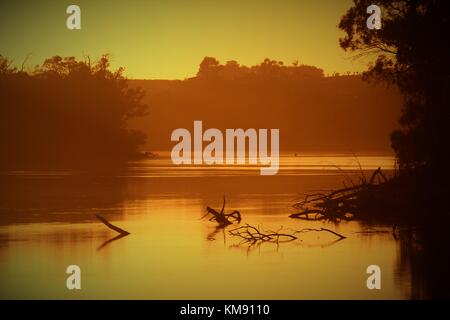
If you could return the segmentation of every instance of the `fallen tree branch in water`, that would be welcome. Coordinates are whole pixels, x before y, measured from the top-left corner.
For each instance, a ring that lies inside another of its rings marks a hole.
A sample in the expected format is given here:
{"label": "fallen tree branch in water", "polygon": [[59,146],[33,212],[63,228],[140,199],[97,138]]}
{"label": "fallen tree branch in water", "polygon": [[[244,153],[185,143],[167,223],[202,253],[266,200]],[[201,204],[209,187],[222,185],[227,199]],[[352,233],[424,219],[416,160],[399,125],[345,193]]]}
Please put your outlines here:
{"label": "fallen tree branch in water", "polygon": [[[325,220],[335,222],[343,220],[347,221],[353,219],[358,213],[360,216],[362,211],[373,211],[382,209],[383,205],[383,200],[390,197],[385,195],[391,193],[390,182],[382,172],[380,167],[374,172],[369,180],[362,174],[359,184],[343,188],[326,193],[316,193],[306,195],[304,199],[293,205],[294,208],[302,211],[290,215],[289,217],[298,219],[318,221]],[[378,183],[375,182],[378,177]]]}
{"label": "fallen tree branch in water", "polygon": [[299,230],[295,230],[292,234],[288,233],[280,233],[282,228],[276,231],[266,231],[262,232],[259,227],[255,227],[251,225],[247,224],[246,225],[227,231],[230,235],[242,238],[242,240],[240,244],[247,243],[251,245],[267,242],[279,243],[284,242],[289,242],[298,239],[298,238],[295,234],[310,232],[327,232],[332,234],[339,238],[337,241],[345,239],[347,237],[334,231],[326,228],[306,228]]}
{"label": "fallen tree branch in water", "polygon": [[326,228],[314,229],[316,228],[306,228],[297,231],[293,233],[301,233],[313,231],[321,232],[322,231],[328,232],[335,235],[340,239],[344,239],[347,237],[336,232]]}
{"label": "fallen tree branch in water", "polygon": [[130,234],[129,232],[122,229],[112,224],[104,218],[98,214],[96,214],[96,217],[104,224],[109,228],[117,232],[121,235],[125,236]]}
{"label": "fallen tree branch in water", "polygon": [[201,219],[205,217],[209,214],[213,215],[212,216],[209,220],[210,221],[215,221],[220,225],[218,226],[222,228],[233,223],[232,218],[235,222],[240,223],[241,219],[241,215],[239,211],[235,210],[232,212],[228,214],[224,214],[225,204],[225,197],[224,195],[223,205],[221,211],[219,212],[212,208],[208,206],[207,208],[207,212]]}
{"label": "fallen tree branch in water", "polygon": [[228,231],[230,235],[242,238],[243,239],[241,243],[246,243],[255,244],[259,242],[275,242],[275,243],[292,241],[297,239],[297,237],[293,235],[289,234],[281,233],[277,232],[269,231],[269,233],[264,233],[259,230],[259,228],[247,224],[245,225]]}

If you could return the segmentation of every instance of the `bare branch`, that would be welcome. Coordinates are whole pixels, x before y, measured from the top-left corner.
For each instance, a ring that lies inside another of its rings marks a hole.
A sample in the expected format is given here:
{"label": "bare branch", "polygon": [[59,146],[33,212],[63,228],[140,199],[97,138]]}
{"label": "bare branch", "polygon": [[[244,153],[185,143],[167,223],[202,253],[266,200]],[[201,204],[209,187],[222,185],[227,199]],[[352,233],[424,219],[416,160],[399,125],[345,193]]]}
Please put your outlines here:
{"label": "bare branch", "polygon": [[104,218],[98,214],[96,214],[96,217],[104,224],[109,228],[117,232],[122,235],[129,235],[130,233],[114,225],[109,222]]}

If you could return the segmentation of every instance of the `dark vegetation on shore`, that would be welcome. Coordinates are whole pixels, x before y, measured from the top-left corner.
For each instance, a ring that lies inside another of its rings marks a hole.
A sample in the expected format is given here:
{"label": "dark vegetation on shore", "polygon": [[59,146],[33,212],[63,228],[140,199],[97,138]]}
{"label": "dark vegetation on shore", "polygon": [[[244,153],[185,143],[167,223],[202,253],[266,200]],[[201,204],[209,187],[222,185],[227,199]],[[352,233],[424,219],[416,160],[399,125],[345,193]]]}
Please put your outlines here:
{"label": "dark vegetation on shore", "polygon": [[[346,34],[339,40],[342,48],[360,55],[376,55],[377,59],[362,76],[368,81],[398,86],[404,99],[404,105],[399,122],[401,128],[391,133],[391,145],[398,159],[399,171],[395,177],[380,184],[372,193],[374,199],[367,199],[360,204],[363,210],[366,202],[378,203],[383,207],[383,199],[392,198],[399,205],[393,203],[386,207],[401,216],[406,211],[418,211],[408,217],[422,216],[436,224],[436,219],[449,217],[449,207],[442,204],[443,196],[450,194],[448,185],[450,157],[450,128],[449,124],[450,114],[450,63],[448,58],[450,54],[450,26],[448,22],[448,14],[450,10],[450,4],[445,1],[422,0],[415,1],[384,0],[379,3],[383,8],[383,24],[381,30],[371,30],[366,27],[366,9],[370,2],[365,0],[354,0],[354,4],[341,19],[339,26]],[[360,191],[363,195],[367,188]]]}
{"label": "dark vegetation on shore", "polygon": [[[204,58],[195,77],[183,80],[164,81],[160,80],[128,80],[123,75],[123,69],[111,70],[109,57],[105,55],[93,63],[87,56],[82,62],[73,57],[51,57],[32,69],[12,68],[12,61],[0,56],[0,120],[2,157],[0,164],[1,169],[60,169],[111,167],[121,166],[127,161],[154,155],[142,150],[171,150],[172,144],[169,138],[173,128],[190,127],[193,121],[201,118],[207,126],[226,128],[279,128],[283,134],[282,151],[323,152],[351,153],[355,152],[390,153],[387,134],[396,127],[395,119],[400,109],[400,95],[395,87],[389,89],[364,83],[361,75],[350,74],[325,76],[323,69],[294,62],[289,65],[270,59],[249,67],[230,61],[223,64],[211,57]],[[151,106],[151,113],[147,112],[147,106]]]}
{"label": "dark vegetation on shore", "polygon": [[106,54],[97,61],[91,63],[89,57],[80,62],[73,57],[64,58],[57,56],[48,59],[28,72],[11,67],[11,62],[0,55],[0,144],[1,152],[0,169],[48,168],[58,168],[99,167],[112,166],[140,157],[139,148],[145,141],[145,135],[141,132],[129,130],[127,124],[130,118],[146,115],[146,106],[142,101],[145,92],[138,88],[130,88],[123,74],[123,69],[110,70],[109,59]]}
{"label": "dark vegetation on shore", "polygon": [[450,124],[450,25],[448,21],[450,2],[430,0],[407,1],[395,0],[381,0],[376,4],[382,7],[382,29],[373,31],[366,27],[367,7],[372,4],[370,0],[354,0],[354,4],[341,19],[339,26],[346,34],[340,41],[341,47],[360,55],[377,55],[376,61],[363,76],[368,81],[398,86],[404,99],[404,106],[399,122],[402,128],[391,133],[391,143],[398,159],[399,169],[394,177],[375,183],[375,175],[381,175],[380,171],[374,173],[373,180],[363,180],[357,185],[323,194],[311,195],[295,205],[300,211],[292,218],[339,220],[345,220],[348,212],[352,218],[364,222],[373,221],[394,223],[394,228],[405,230],[401,234],[402,243],[400,252],[403,267],[412,270],[412,297],[424,298],[423,291],[426,298],[450,298],[450,277],[448,273],[450,266],[450,256],[448,248],[450,244],[450,209],[447,203],[450,196]]}

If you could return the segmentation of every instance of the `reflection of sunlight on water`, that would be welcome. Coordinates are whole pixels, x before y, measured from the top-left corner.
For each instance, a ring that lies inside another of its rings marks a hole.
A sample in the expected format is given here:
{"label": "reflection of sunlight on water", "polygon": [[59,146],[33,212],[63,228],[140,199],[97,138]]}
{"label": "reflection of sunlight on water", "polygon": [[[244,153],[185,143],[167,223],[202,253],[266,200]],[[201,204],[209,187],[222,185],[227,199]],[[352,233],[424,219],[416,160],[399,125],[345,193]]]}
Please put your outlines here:
{"label": "reflection of sunlight on water", "polygon": [[[391,156],[349,156],[301,155],[293,156],[290,154],[281,154],[278,175],[311,175],[340,174],[344,171],[369,170],[375,170],[379,167],[384,170],[395,170],[395,157]],[[129,167],[124,171],[116,171],[117,175],[123,177],[178,177],[185,176],[189,177],[210,175],[215,176],[246,175],[252,175],[259,174],[260,165],[247,164],[249,159],[242,159],[247,161],[245,165],[236,164],[230,165],[174,165],[171,161],[170,156],[167,152],[163,152],[158,158],[131,162]],[[87,174],[91,173],[87,171],[78,171],[56,170],[49,171],[44,170],[40,171],[11,171],[3,174],[14,176],[45,177],[67,177]],[[102,174],[110,174],[110,172],[105,172]]]}
{"label": "reflection of sunlight on water", "polygon": [[[61,184],[53,179],[33,178],[35,184],[25,198],[12,199],[1,208],[3,216],[9,212],[7,208],[23,208],[15,214],[30,215],[25,221],[33,223],[3,223],[0,227],[0,271],[1,281],[0,298],[126,298],[149,299],[312,299],[321,298],[393,299],[409,297],[408,277],[397,273],[398,245],[389,232],[372,234],[360,233],[362,227],[355,222],[332,225],[289,219],[290,203],[299,193],[341,184],[341,177],[322,175],[298,177],[282,174],[276,177],[244,176],[237,170],[229,177],[207,176],[169,176],[160,164],[148,167],[141,163],[131,169],[132,174],[125,178],[121,173],[114,179],[88,176],[79,179],[61,177]],[[268,243],[250,248],[228,234],[228,229],[215,233],[215,224],[199,218],[205,213],[206,206],[221,208],[223,194],[227,195],[226,211],[239,210],[243,216],[243,222],[258,226],[264,230],[281,228],[286,231],[324,226],[347,236],[347,239],[338,242],[328,233],[315,232],[304,234],[295,241],[279,245]],[[82,290],[78,292],[65,290],[65,268],[70,264],[78,264],[82,271]],[[93,218],[94,213],[106,214],[113,223],[128,231],[131,235],[110,243],[99,251],[101,244],[117,235]],[[366,287],[366,266],[377,263],[383,270],[383,291],[369,291]],[[350,160],[333,157],[321,157],[322,164],[311,158],[301,160],[289,165],[310,168],[336,163],[350,167],[354,165]],[[362,167],[368,169],[378,161],[375,156],[360,160]],[[157,174],[159,170],[165,171],[156,179],[145,179],[149,171]],[[45,202],[38,201],[50,184],[53,191],[45,195]],[[34,212],[40,212],[39,220],[33,220]],[[61,219],[66,213],[67,221]],[[95,197],[88,196],[95,191]]]}
{"label": "reflection of sunlight on water", "polygon": [[[340,174],[344,171],[365,170],[376,170],[379,166],[384,170],[393,170],[395,167],[395,158],[392,156],[324,156],[313,156],[303,155],[293,156],[289,154],[281,154],[280,159],[279,170],[278,175],[307,175]],[[169,156],[165,152],[160,158],[134,162],[130,167],[125,176],[134,177],[151,177],[174,176],[204,176],[211,175],[215,176],[240,175],[252,175],[259,174],[260,165],[253,165],[248,164],[248,158],[246,165],[173,165]]]}

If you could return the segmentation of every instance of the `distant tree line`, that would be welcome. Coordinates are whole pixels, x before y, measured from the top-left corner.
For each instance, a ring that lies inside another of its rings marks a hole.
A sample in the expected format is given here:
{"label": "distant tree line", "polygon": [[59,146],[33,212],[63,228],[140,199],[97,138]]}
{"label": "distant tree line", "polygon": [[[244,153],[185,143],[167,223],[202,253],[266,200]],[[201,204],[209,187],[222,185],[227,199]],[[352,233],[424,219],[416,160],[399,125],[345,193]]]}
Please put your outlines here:
{"label": "distant tree line", "polygon": [[293,65],[286,65],[281,61],[272,60],[267,58],[261,63],[257,65],[248,67],[249,66],[241,65],[236,61],[232,60],[222,64],[214,57],[205,57],[200,64],[197,76],[199,78],[214,79],[235,80],[245,78],[263,79],[273,78],[271,79],[281,78],[285,79],[294,78],[320,78],[324,77],[324,71],[317,67],[300,64],[296,61],[291,64]]}
{"label": "distant tree line", "polygon": [[118,164],[139,157],[139,146],[145,142],[145,135],[137,131],[132,131],[127,128],[127,121],[132,118],[145,115],[148,107],[141,101],[145,94],[141,89],[128,87],[127,81],[123,74],[123,68],[114,71],[110,69],[109,57],[105,55],[93,63],[87,57],[83,62],[71,57],[55,56],[47,59],[31,71],[25,71],[12,67],[11,61],[0,55],[0,128],[1,168],[52,167],[105,166]]}

